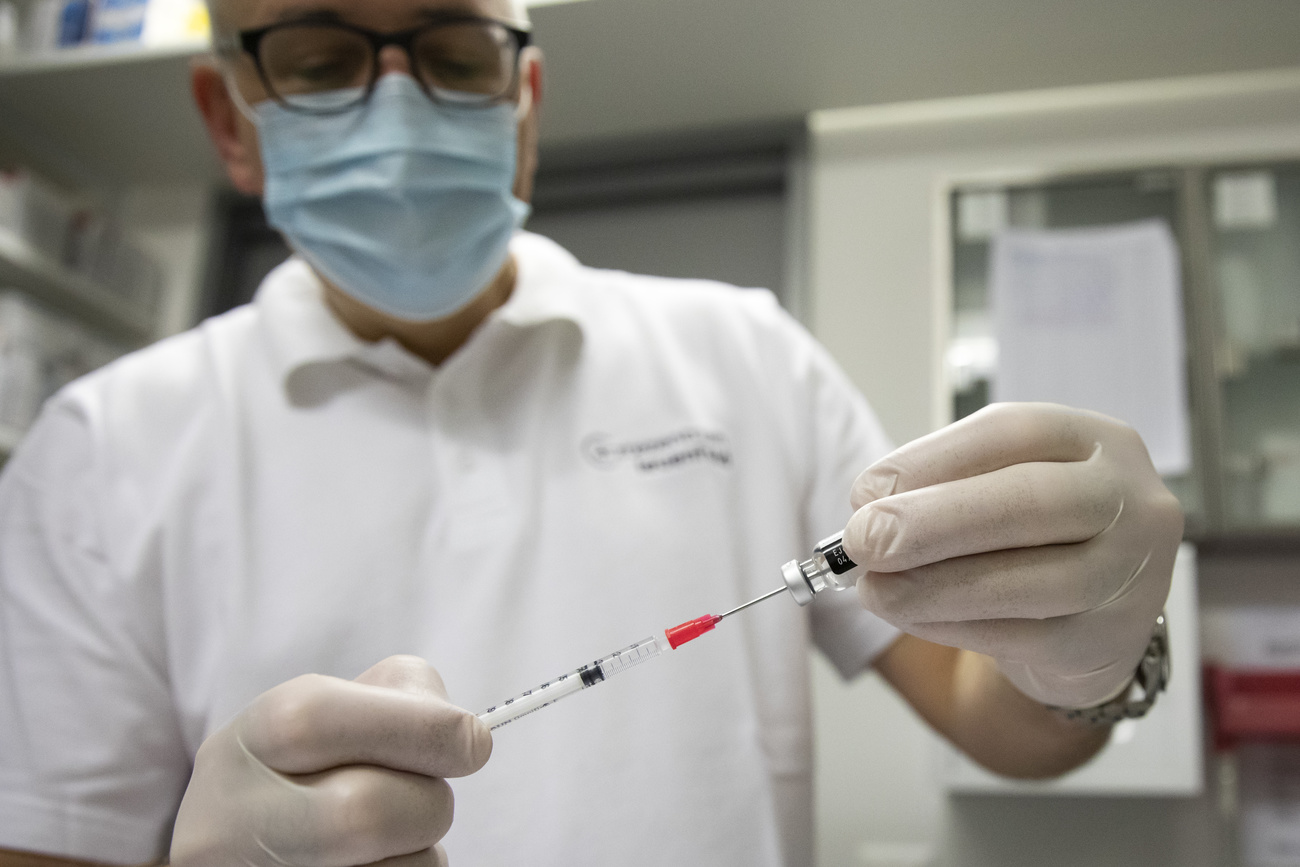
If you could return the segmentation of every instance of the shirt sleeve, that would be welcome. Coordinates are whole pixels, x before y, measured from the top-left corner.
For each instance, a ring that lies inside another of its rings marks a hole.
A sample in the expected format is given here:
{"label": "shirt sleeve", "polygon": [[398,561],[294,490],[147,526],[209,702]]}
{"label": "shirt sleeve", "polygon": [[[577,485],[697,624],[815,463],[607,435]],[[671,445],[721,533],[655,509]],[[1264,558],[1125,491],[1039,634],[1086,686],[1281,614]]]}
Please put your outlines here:
{"label": "shirt sleeve", "polygon": [[[849,500],[852,484],[861,471],[891,451],[893,447],[870,406],[827,351],[796,324],[809,354],[807,381],[812,450],[811,479],[806,507],[806,534],[812,544],[843,529],[852,512]],[[862,608],[852,589],[821,594],[809,605],[814,643],[846,680],[870,667],[877,656],[898,638],[899,630]]]}
{"label": "shirt sleeve", "polygon": [[115,574],[106,555],[103,533],[107,507],[90,416],[85,406],[57,398],[52,401],[0,476],[0,847],[103,862],[144,863],[166,856],[172,819],[191,770],[170,695],[159,583],[146,577]]}

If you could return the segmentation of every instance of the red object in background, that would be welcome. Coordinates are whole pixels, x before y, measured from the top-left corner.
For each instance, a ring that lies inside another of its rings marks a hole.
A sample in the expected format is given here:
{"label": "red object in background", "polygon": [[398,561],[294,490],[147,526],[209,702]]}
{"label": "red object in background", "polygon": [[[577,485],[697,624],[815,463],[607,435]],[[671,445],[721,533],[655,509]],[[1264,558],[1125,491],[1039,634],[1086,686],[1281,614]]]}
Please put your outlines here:
{"label": "red object in background", "polygon": [[705,615],[703,616],[665,630],[665,634],[672,648],[675,649],[681,645],[696,638],[705,633],[711,631],[722,618],[715,615]]}
{"label": "red object in background", "polygon": [[1218,749],[1229,749],[1242,741],[1300,741],[1300,670],[1226,669],[1207,664],[1204,670],[1205,690],[1214,731],[1215,744]]}

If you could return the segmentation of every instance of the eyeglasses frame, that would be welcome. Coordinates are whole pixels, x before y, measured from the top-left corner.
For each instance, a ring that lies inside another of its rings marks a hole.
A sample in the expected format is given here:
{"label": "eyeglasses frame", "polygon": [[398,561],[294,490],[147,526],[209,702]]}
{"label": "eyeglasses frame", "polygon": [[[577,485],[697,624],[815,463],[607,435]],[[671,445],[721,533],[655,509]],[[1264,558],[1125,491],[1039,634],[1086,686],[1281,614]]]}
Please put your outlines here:
{"label": "eyeglasses frame", "polygon": [[[502,92],[484,101],[483,106],[497,104],[507,99],[519,79],[519,55],[532,41],[532,33],[511,23],[490,17],[469,15],[440,15],[416,27],[385,33],[338,20],[309,18],[277,22],[267,26],[239,31],[214,45],[215,51],[228,57],[242,53],[249,55],[268,95],[287,110],[308,114],[336,114],[346,112],[369,101],[381,76],[380,51],[390,45],[396,45],[405,51],[413,77],[426,96],[435,102],[442,102],[437,95],[436,89],[423,80],[413,50],[413,43],[418,36],[431,29],[465,23],[492,24],[503,27],[515,42],[515,61],[511,82]],[[371,45],[373,62],[370,78],[361,97],[356,101],[336,108],[310,109],[290,104],[272,85],[260,57],[260,47],[267,34],[279,29],[305,26],[329,27],[348,31],[365,37]]]}

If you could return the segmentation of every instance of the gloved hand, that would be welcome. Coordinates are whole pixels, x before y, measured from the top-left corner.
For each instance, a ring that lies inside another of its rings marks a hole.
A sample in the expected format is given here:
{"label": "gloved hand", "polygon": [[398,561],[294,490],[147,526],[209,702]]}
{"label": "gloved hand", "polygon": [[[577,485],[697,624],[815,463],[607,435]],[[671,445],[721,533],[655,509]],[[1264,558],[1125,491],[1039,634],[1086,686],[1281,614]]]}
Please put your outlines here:
{"label": "gloved hand", "polygon": [[474,715],[449,704],[439,674],[419,658],[399,656],[386,659],[352,681],[316,675],[304,675],[272,688],[202,744],[174,828],[171,851],[172,867],[263,865],[267,867],[350,867],[385,860],[384,865],[446,865],[446,854],[438,844],[452,822],[452,793],[444,778],[471,774],[485,763],[491,751],[491,733]]}
{"label": "gloved hand", "polygon": [[1141,438],[1126,425],[1098,414],[1050,404],[998,404],[900,448],[860,474],[852,491],[853,515],[842,538],[847,553],[866,570],[857,587],[863,606],[905,631],[935,643],[972,650],[994,658],[1003,674],[1025,694],[1048,705],[1091,707],[1117,696],[1130,683],[1167,596],[1184,520],[1178,502],[1157,476]]}

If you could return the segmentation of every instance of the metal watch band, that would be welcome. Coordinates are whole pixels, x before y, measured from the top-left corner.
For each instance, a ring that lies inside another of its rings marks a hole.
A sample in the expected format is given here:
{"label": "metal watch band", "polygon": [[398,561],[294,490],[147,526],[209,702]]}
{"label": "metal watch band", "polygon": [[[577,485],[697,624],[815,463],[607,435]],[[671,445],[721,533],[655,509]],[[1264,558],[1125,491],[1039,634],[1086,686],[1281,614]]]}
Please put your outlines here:
{"label": "metal watch band", "polygon": [[1157,619],[1150,641],[1129,687],[1115,698],[1096,706],[1079,709],[1048,706],[1052,710],[1070,721],[1091,726],[1109,726],[1126,719],[1142,718],[1154,704],[1158,694],[1166,689],[1170,675],[1169,644],[1166,617],[1163,612]]}

